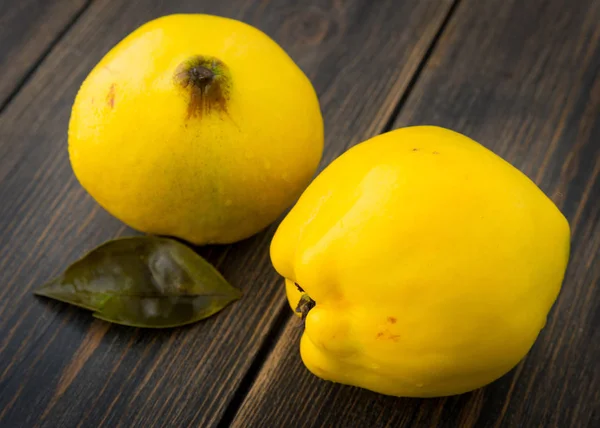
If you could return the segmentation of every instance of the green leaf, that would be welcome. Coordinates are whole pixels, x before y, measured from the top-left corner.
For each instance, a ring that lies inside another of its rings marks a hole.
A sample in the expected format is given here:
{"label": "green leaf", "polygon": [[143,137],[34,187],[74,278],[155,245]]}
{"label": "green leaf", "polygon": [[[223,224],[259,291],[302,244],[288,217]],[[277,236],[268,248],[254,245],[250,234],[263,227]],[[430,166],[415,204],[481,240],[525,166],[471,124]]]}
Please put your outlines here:
{"label": "green leaf", "polygon": [[116,239],[101,245],[70,266],[62,275],[39,288],[34,293],[94,311],[95,317],[111,322],[130,326],[156,328],[175,327],[195,322],[214,314],[241,297],[241,292],[229,284],[216,269],[191,249],[175,240],[150,236],[142,236]]}

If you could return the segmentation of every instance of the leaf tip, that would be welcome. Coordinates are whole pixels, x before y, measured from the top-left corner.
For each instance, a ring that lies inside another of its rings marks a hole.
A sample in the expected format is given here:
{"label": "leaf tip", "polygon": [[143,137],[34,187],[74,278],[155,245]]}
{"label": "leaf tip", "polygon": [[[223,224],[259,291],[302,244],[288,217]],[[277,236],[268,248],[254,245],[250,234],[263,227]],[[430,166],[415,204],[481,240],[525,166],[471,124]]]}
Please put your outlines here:
{"label": "leaf tip", "polygon": [[45,289],[44,285],[32,291],[32,294],[38,297],[50,297]]}

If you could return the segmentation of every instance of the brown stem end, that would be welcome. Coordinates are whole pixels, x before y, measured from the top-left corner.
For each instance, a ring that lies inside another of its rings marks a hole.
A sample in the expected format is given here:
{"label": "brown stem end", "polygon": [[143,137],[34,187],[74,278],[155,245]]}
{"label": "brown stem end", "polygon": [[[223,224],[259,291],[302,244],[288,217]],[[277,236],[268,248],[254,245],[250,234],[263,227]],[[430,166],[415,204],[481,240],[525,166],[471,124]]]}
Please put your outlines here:
{"label": "brown stem end", "polygon": [[216,58],[203,56],[195,56],[186,60],[178,66],[174,76],[175,83],[185,91],[188,96],[187,119],[196,118],[200,119],[213,112],[223,113],[227,114],[227,105],[229,98],[231,80],[229,71],[225,64]]}
{"label": "brown stem end", "polygon": [[296,282],[295,284],[296,286],[301,293],[303,293],[299,302],[295,310],[297,313],[301,314],[302,320],[305,320],[309,312],[316,306],[316,302],[310,298],[310,297]]}

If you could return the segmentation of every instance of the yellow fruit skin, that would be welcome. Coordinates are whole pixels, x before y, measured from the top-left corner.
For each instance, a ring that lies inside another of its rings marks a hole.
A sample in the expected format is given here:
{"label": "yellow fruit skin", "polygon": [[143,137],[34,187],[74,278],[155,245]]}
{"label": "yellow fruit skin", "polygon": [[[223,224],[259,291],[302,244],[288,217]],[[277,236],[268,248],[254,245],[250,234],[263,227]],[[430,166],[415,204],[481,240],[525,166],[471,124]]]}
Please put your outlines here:
{"label": "yellow fruit skin", "polygon": [[569,256],[569,224],[555,205],[521,172],[473,140],[443,128],[423,126],[395,130],[355,146],[332,163],[311,184],[281,224],[272,241],[271,256],[275,269],[286,278],[286,289],[291,306],[295,308],[300,296],[294,281],[317,303],[308,314],[301,344],[301,357],[310,371],[322,378],[396,396],[425,397],[452,395],[476,389],[502,376],[521,360],[534,343],[559,292]]}
{"label": "yellow fruit skin", "polygon": [[[85,80],[76,96],[69,127],[69,153],[74,172],[83,187],[108,211],[132,227],[144,232],[177,236],[196,244],[233,242],[254,234],[275,220],[300,194],[309,183],[318,165],[323,150],[323,124],[317,97],[309,80],[282,49],[266,35],[253,27],[234,20],[206,15],[172,15],[149,22],[124,39],[105,56]],[[179,65],[197,55],[219,59],[229,70],[230,82],[225,112],[215,109],[198,117],[189,115],[190,88],[184,88],[174,79]]]}

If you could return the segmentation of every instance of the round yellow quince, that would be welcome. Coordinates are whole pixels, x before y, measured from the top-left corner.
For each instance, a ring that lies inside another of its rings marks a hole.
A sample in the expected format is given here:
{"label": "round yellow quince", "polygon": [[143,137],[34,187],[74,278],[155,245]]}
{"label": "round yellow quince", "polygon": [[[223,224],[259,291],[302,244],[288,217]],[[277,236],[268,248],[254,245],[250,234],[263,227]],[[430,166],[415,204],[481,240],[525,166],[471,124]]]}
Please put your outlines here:
{"label": "round yellow quince", "polygon": [[176,236],[196,244],[233,242],[247,237],[266,227],[294,202],[310,181],[319,163],[323,148],[323,124],[318,101],[310,81],[284,51],[264,33],[239,21],[208,15],[172,15],[149,22],[125,38],[102,59],[83,82],[75,100],[69,126],[69,154],[75,175],[86,190],[108,211],[135,229],[155,234]]}
{"label": "round yellow quince", "polygon": [[275,269],[284,277],[290,305],[305,317],[305,330],[301,340],[301,356],[308,369],[321,378],[397,396],[426,397],[459,394],[486,385],[509,371],[526,355],[536,339],[559,292],[569,256],[569,223],[546,195],[521,172],[478,143],[458,133],[438,127],[420,126],[395,130],[355,146],[332,163],[310,185],[277,230],[271,245],[271,256]]}

